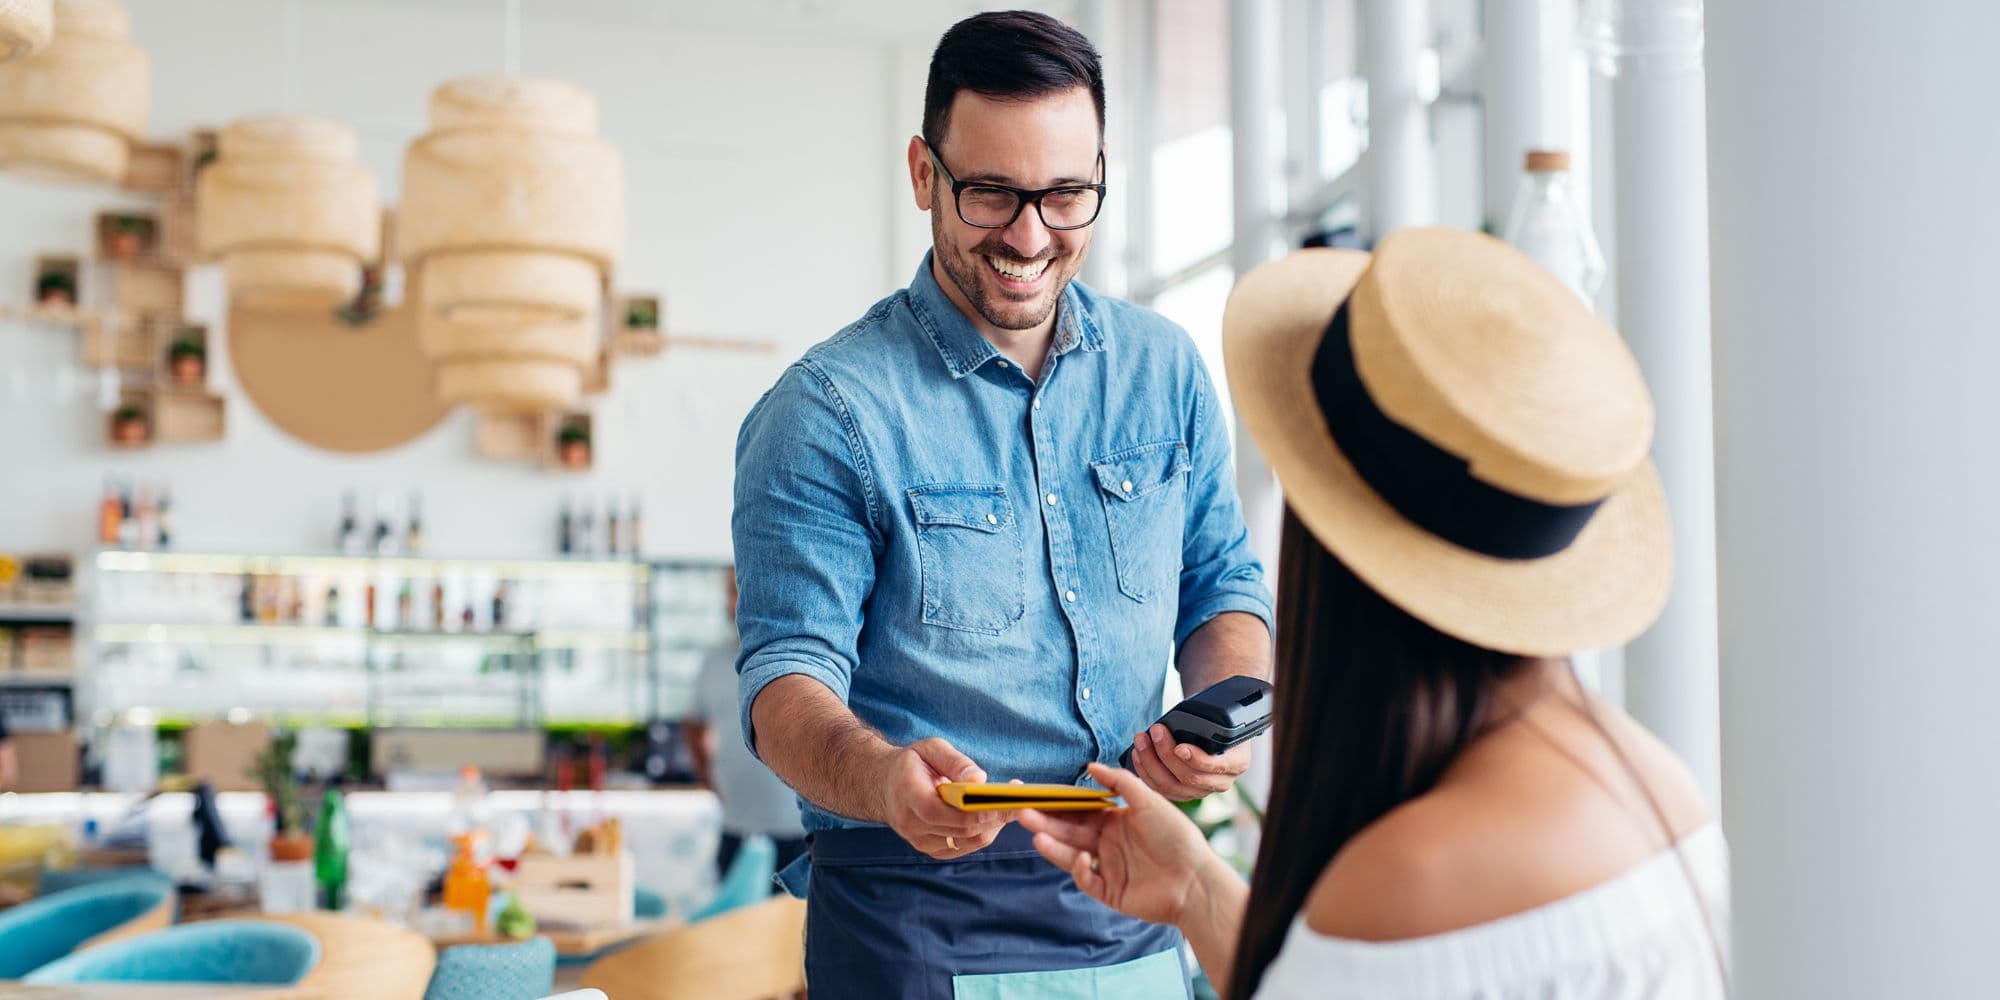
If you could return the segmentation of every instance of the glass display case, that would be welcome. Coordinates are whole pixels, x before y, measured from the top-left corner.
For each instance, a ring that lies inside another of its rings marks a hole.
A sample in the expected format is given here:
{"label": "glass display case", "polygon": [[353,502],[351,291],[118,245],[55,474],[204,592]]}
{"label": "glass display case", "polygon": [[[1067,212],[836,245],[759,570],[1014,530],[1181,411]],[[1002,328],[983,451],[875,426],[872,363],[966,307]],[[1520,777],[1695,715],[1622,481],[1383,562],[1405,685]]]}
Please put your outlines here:
{"label": "glass display case", "polygon": [[[449,726],[636,725],[685,695],[666,690],[688,677],[672,649],[729,634],[721,594],[706,602],[681,595],[690,574],[720,579],[717,564],[668,566],[663,590],[651,564],[629,561],[460,559],[419,556],[247,555],[106,551],[95,556],[89,599],[89,670],[79,681],[80,709],[99,721],[134,711],[164,722],[249,714],[283,725],[422,725]],[[663,597],[664,621],[654,615],[656,591]]]}

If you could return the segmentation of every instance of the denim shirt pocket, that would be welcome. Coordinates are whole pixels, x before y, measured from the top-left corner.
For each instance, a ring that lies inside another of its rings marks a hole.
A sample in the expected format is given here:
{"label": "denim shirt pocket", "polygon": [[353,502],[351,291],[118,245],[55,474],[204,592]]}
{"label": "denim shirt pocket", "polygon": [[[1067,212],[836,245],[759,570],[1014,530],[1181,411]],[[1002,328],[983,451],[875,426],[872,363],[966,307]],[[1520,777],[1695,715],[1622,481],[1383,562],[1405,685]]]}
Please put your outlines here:
{"label": "denim shirt pocket", "polygon": [[1127,449],[1091,463],[1104,507],[1111,548],[1121,591],[1142,604],[1164,589],[1177,592],[1186,514],[1187,473],[1191,467],[1187,447],[1177,439]]}
{"label": "denim shirt pocket", "polygon": [[921,581],[922,621],[931,625],[993,635],[1001,634],[1022,618],[1025,611],[1025,573],[1021,539],[1009,496],[1003,486],[975,484],[932,484],[907,490],[915,522]]}

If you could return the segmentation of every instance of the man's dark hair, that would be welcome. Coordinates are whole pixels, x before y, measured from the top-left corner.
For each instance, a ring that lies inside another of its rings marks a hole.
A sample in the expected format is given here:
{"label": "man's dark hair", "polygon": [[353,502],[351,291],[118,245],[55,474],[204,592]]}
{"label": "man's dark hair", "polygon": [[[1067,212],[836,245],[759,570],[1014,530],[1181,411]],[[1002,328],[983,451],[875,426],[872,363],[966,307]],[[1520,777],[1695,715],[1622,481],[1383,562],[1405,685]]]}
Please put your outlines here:
{"label": "man's dark hair", "polygon": [[1099,55],[1084,35],[1054,18],[1031,10],[982,13],[958,22],[942,36],[930,63],[921,136],[935,149],[944,138],[954,98],[963,89],[988,97],[1027,100],[1047,96],[1081,86],[1089,89],[1102,136],[1105,120],[1105,93]]}

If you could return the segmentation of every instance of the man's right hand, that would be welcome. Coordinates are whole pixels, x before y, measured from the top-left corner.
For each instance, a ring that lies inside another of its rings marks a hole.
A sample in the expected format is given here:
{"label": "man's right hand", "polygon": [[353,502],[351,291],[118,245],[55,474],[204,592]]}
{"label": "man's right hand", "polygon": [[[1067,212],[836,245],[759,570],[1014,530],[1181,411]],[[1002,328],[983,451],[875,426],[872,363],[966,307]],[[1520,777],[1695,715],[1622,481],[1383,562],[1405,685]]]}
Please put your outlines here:
{"label": "man's right hand", "polygon": [[932,737],[900,749],[887,758],[882,783],[882,813],[888,826],[917,850],[934,859],[951,860],[989,846],[1001,828],[1014,819],[1015,812],[964,812],[944,802],[936,789],[945,782],[986,782],[986,772],[943,738]]}

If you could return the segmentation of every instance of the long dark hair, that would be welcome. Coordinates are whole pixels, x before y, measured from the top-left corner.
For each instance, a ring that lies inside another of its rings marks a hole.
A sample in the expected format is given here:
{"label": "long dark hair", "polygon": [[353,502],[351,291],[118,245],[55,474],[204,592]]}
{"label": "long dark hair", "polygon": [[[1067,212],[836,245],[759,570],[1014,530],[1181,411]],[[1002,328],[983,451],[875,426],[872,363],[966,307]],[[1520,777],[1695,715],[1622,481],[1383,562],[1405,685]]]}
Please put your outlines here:
{"label": "long dark hair", "polygon": [[1281,540],[1276,675],[1281,688],[1274,723],[1273,789],[1227,997],[1250,998],[1323,870],[1352,836],[1394,808],[1430,790],[1465,746],[1496,723],[1494,692],[1523,663],[1520,656],[1483,649],[1437,631],[1385,600],[1326,550],[1287,508]]}

